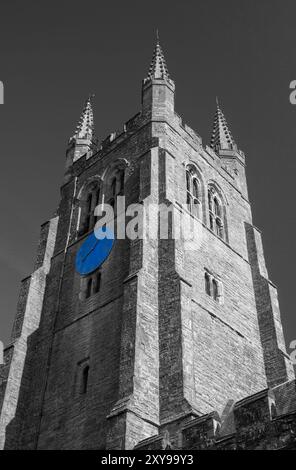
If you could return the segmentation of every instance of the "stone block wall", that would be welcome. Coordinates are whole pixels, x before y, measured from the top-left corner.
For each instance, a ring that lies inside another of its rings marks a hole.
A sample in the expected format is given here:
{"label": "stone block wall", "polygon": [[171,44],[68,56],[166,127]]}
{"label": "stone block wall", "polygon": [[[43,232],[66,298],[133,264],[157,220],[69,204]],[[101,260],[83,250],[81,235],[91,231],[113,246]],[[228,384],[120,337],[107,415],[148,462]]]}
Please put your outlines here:
{"label": "stone block wall", "polygon": [[[42,227],[39,247],[37,254],[36,269],[29,278],[25,279],[22,284],[16,315],[11,338],[11,345],[6,349],[5,356],[5,365],[0,367],[3,371],[1,380],[0,395],[1,410],[0,421],[0,449],[4,447],[6,438],[6,427],[10,425],[15,418],[18,408],[26,408],[26,403],[20,402],[21,388],[27,389],[30,385],[26,379],[26,375],[24,371],[27,358],[28,344],[29,338],[37,330],[39,326],[46,284],[46,277],[50,268],[50,262],[55,242],[57,224],[58,219],[54,218]],[[17,441],[16,433],[13,433],[13,444]]]}

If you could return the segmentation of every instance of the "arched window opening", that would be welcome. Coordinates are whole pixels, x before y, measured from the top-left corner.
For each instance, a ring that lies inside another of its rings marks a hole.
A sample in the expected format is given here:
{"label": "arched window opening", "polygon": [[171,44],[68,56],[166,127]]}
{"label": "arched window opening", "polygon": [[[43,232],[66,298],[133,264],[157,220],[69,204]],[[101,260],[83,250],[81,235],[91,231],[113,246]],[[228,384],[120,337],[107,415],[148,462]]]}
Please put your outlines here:
{"label": "arched window opening", "polygon": [[210,228],[216,235],[222,239],[225,239],[225,235],[224,224],[223,218],[225,217],[223,205],[221,199],[217,193],[216,189],[214,187],[210,187],[208,191],[208,198],[209,216]]}
{"label": "arched window opening", "polygon": [[79,235],[82,235],[88,232],[94,228],[96,222],[96,218],[94,214],[96,206],[99,204],[100,194],[100,189],[98,181],[94,181],[88,185],[83,192],[79,202],[80,208],[80,212]]}
{"label": "arched window opening", "polygon": [[186,169],[186,203],[188,207],[189,212],[195,216],[199,218],[201,210],[201,195],[200,184],[194,171],[194,169]]}
{"label": "arched window opening", "polygon": [[214,213],[215,215],[220,217],[221,216],[220,205],[218,201],[217,197],[214,197]]}
{"label": "arched window opening", "polygon": [[191,202],[192,198],[191,191],[191,175],[189,170],[186,171],[186,175],[187,193],[186,202],[188,206],[189,211],[191,212]]}
{"label": "arched window opening", "polygon": [[191,180],[190,171],[188,170],[186,170],[186,179],[187,187],[187,191],[190,191],[190,178]]}
{"label": "arched window opening", "polygon": [[199,187],[198,182],[196,178],[194,178],[193,181],[193,197],[196,197],[194,198],[199,199]]}
{"label": "arched window opening", "polygon": [[113,174],[113,175],[109,180],[109,190],[108,187],[106,193],[107,203],[113,208],[114,214],[116,214],[117,206],[117,198],[118,196],[122,196],[124,193],[124,185],[125,173],[124,169],[117,169]]}

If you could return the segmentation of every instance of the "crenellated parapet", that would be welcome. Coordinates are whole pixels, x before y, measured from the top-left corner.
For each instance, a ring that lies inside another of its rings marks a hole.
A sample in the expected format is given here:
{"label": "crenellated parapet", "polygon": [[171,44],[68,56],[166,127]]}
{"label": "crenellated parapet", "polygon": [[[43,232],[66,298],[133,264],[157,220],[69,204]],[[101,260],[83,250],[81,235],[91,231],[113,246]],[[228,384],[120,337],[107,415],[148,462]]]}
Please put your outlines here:
{"label": "crenellated parapet", "polygon": [[[296,449],[296,405],[295,380],[281,385],[280,389],[267,389],[237,402],[230,408],[228,416],[221,417],[215,412],[204,415],[191,420],[175,429],[170,433],[160,427],[160,433],[139,443],[134,449],[141,450],[171,449],[178,450],[265,450]],[[230,417],[232,422],[232,428],[228,428],[226,433],[224,424]],[[289,404],[289,410],[286,414],[280,412]]]}

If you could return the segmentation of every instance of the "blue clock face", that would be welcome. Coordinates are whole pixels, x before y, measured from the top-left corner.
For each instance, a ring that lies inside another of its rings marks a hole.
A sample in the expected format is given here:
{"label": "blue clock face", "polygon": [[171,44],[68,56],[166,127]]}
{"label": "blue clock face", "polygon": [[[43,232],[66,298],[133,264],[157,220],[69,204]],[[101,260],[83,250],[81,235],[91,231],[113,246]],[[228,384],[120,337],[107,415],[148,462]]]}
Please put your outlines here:
{"label": "blue clock face", "polygon": [[107,228],[103,231],[101,228],[99,232],[94,232],[89,235],[83,243],[77,253],[75,265],[76,265],[76,269],[81,275],[85,275],[89,274],[101,266],[102,263],[106,260],[110,253],[114,244],[114,233],[109,229]]}

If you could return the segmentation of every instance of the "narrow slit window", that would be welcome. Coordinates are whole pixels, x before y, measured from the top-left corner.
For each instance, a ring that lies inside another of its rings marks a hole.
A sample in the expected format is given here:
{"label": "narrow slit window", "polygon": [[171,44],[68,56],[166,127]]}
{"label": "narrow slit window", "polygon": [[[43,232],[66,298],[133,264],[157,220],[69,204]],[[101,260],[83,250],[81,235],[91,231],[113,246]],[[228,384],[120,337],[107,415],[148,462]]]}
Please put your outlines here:
{"label": "narrow slit window", "polygon": [[81,392],[82,394],[86,394],[88,386],[89,374],[89,366],[88,364],[84,366],[82,371],[81,386]]}
{"label": "narrow slit window", "polygon": [[87,279],[86,287],[85,298],[89,298],[91,296],[92,290],[92,277],[88,278],[90,279]]}
{"label": "narrow slit window", "polygon": [[211,288],[210,277],[208,273],[205,273],[205,288],[206,292],[210,297],[211,293]]}
{"label": "narrow slit window", "polygon": [[101,272],[99,272],[95,274],[94,285],[94,293],[98,293],[100,291],[101,283]]}
{"label": "narrow slit window", "polygon": [[216,280],[214,278],[212,282],[213,292],[213,299],[216,300],[218,299],[218,285]]}

